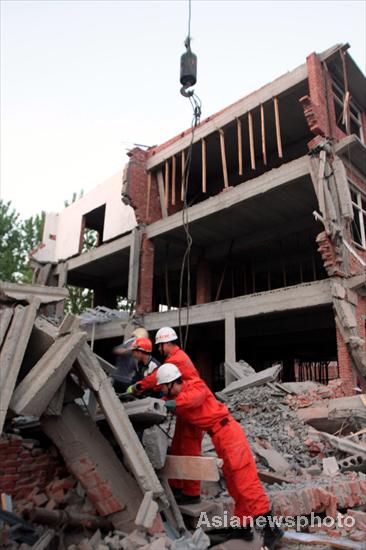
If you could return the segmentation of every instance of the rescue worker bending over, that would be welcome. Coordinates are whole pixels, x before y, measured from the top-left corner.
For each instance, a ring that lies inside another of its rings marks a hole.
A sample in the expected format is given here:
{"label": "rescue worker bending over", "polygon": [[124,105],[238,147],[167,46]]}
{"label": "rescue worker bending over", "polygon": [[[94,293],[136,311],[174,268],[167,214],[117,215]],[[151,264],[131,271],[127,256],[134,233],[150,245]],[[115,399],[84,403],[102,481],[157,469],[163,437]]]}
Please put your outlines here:
{"label": "rescue worker bending over", "polygon": [[[168,361],[176,366],[180,370],[183,380],[189,380],[200,379],[199,374],[188,355],[177,345],[178,337],[174,329],[170,327],[163,327],[157,331],[154,344],[158,345],[160,354]],[[169,454],[181,456],[201,456],[201,451],[203,432],[199,427],[187,423],[177,416],[174,434]],[[168,480],[179,504],[189,504],[199,502],[201,489],[200,481],[196,480]],[[139,395],[154,388],[157,389],[157,369],[152,374],[147,376],[138,383],[130,387],[128,391],[134,394]]]}
{"label": "rescue worker bending over", "polygon": [[227,529],[227,538],[243,538],[247,540],[253,539],[253,531],[245,518],[261,517],[259,525],[263,538],[263,545],[270,549],[274,547],[275,541],[283,536],[283,532],[274,523],[271,515],[269,498],[265,492],[258,477],[255,460],[243,429],[230,414],[226,406],[222,403],[218,402],[204,381],[198,377],[184,380],[181,371],[173,364],[169,362],[161,366],[157,372],[157,382],[163,394],[167,397],[166,406],[168,410],[175,411],[177,418],[209,434],[211,438],[218,456],[223,460],[223,471],[226,481],[228,491],[233,498],[235,503],[234,515],[239,518],[241,527]]}

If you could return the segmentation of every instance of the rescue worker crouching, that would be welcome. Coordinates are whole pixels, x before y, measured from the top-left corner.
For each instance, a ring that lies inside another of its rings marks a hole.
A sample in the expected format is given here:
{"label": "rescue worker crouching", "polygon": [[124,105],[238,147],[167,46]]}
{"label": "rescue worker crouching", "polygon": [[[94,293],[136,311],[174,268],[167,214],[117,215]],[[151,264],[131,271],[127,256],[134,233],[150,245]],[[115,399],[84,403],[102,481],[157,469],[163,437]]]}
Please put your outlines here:
{"label": "rescue worker crouching", "polygon": [[[177,345],[178,337],[174,329],[170,327],[163,327],[156,332],[155,343],[159,347],[159,351],[165,359],[179,368],[183,380],[189,380],[200,379],[200,375],[187,354]],[[201,456],[201,451],[203,432],[200,428],[186,422],[177,415],[174,434],[170,450],[170,454],[178,456]],[[179,504],[190,504],[200,502],[201,485],[199,480],[180,480],[170,479],[169,483]],[[157,369],[152,374],[147,376],[138,383],[136,383],[127,390],[136,395],[146,394],[146,391],[150,391],[154,388],[157,388]]]}
{"label": "rescue worker crouching", "polygon": [[[234,420],[226,406],[217,400],[203,380],[198,377],[188,380],[183,379],[181,371],[173,363],[166,363],[157,370],[157,382],[163,393],[168,399],[166,403],[167,409],[175,412],[177,418],[209,434],[218,456],[223,460],[223,471],[226,481],[228,491],[233,498],[235,503],[234,514],[241,523],[241,527],[226,529],[226,539],[241,538],[248,540],[253,540],[253,532],[249,523],[249,518],[253,518],[255,528],[259,530],[263,538],[263,545],[270,549],[274,547],[275,542],[283,536],[282,530],[275,524],[271,515],[269,498],[265,492],[258,477],[256,464],[244,431],[240,424]],[[257,528],[255,522],[256,518],[261,518]]]}

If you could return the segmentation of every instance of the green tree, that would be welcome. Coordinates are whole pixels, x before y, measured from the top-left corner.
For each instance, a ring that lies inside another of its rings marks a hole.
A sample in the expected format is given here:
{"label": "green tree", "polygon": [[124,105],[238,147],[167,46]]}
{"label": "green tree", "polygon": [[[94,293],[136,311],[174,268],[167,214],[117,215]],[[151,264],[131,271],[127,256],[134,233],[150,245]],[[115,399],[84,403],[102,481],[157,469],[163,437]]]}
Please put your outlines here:
{"label": "green tree", "polygon": [[19,215],[12,206],[10,201],[6,203],[0,198],[0,279],[11,282],[21,282],[23,277],[23,269],[25,261],[25,254],[22,231]]}
{"label": "green tree", "polygon": [[32,281],[33,273],[28,260],[30,252],[39,245],[42,241],[45,216],[45,212],[43,210],[41,213],[28,218],[21,223],[22,241],[26,257],[21,269],[22,275],[22,282],[29,283]]}

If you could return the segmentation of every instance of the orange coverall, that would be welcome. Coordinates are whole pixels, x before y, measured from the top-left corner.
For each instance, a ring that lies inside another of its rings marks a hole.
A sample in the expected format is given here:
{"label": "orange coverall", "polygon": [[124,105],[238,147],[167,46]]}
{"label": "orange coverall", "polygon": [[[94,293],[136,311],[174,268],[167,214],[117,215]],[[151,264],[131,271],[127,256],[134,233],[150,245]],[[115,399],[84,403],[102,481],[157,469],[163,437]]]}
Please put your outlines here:
{"label": "orange coverall", "polygon": [[[181,456],[201,456],[201,451],[203,432],[199,427],[187,423],[177,416],[175,430],[171,447],[171,454]],[[176,365],[181,372],[183,381],[198,379],[200,380],[200,375],[187,354],[177,346],[175,346],[170,356],[166,358],[166,362]],[[168,480],[172,487],[182,489],[183,493],[190,496],[199,496],[201,491],[200,481],[194,480],[172,480]],[[150,390],[157,386],[157,369],[138,383],[139,389],[143,391]]]}
{"label": "orange coverall", "polygon": [[226,481],[228,490],[235,502],[234,514],[239,517],[247,516],[251,517],[268,514],[270,510],[270,501],[259,480],[255,461],[243,429],[233,418],[224,404],[218,402],[203,380],[199,378],[184,381],[182,390],[175,399],[177,417],[187,424],[191,424],[200,430],[207,431],[211,437],[217,453],[223,461],[223,471]]}

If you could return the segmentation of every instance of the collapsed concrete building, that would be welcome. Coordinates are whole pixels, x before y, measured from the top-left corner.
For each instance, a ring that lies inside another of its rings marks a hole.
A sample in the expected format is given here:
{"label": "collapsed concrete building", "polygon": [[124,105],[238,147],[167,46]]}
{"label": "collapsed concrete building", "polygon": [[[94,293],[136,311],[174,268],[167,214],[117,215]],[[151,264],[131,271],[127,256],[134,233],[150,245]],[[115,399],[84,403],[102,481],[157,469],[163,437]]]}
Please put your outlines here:
{"label": "collapsed concrete building", "polygon": [[[258,371],[280,361],[283,366],[283,381],[311,378],[321,381],[341,377],[350,395],[356,386],[365,389],[366,249],[366,79],[348,52],[349,45],[337,45],[320,54],[312,53],[301,66],[204,120],[193,130],[187,130],[163,144],[146,150],[136,147],[129,152],[130,161],[124,170],[59,213],[47,215],[43,243],[33,254],[43,283],[45,275],[58,286],[67,284],[94,289],[94,304],[115,308],[119,297],[127,298],[143,324],[152,333],[162,326],[190,325],[187,349],[206,380],[214,390],[221,389],[231,378],[221,365],[243,358]],[[118,319],[93,327],[95,351],[108,359],[111,348],[124,335],[124,325]],[[190,296],[180,296],[181,265],[188,246],[185,220],[189,221],[188,231],[192,241],[190,252]],[[95,231],[96,243],[92,250],[82,251],[86,229]],[[192,158],[186,190],[183,173],[192,140]]]}

